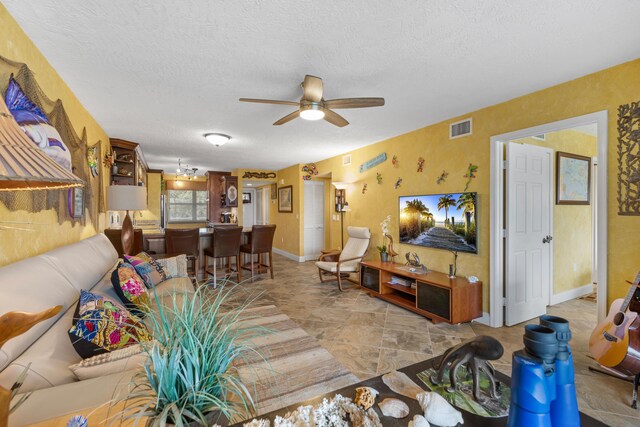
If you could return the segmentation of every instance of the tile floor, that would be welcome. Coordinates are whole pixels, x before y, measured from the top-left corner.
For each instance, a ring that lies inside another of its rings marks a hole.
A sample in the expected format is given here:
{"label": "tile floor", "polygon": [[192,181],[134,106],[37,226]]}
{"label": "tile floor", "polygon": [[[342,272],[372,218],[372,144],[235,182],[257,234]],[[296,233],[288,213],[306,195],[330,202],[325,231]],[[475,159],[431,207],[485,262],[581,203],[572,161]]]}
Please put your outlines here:
{"label": "tile floor", "polygon": [[[370,296],[350,284],[344,292],[339,291],[335,282],[320,283],[313,262],[298,263],[276,255],[274,259],[275,280],[265,275],[246,287],[263,292],[259,304],[274,304],[313,336],[345,366],[362,380],[439,355],[451,346],[476,335],[490,335],[500,340],[505,349],[505,354],[495,367],[510,375],[511,352],[522,348],[523,324],[495,329],[476,323],[458,325],[434,324],[423,317]],[[576,381],[580,410],[612,426],[640,426],[640,411],[629,407],[632,388],[630,383],[608,377],[588,370],[594,363],[588,356],[588,340],[596,321],[595,303],[583,300],[573,300],[549,308],[549,313],[567,318],[571,323],[573,334],[572,347],[575,361]]]}

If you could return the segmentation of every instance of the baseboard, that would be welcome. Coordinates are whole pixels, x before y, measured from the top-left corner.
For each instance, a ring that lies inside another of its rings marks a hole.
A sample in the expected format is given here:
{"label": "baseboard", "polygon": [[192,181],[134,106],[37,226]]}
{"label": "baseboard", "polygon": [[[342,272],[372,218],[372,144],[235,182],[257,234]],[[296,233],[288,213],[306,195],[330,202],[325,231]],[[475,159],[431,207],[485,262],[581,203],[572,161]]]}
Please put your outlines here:
{"label": "baseboard", "polygon": [[472,322],[475,322],[483,324],[489,326],[491,326],[490,320],[490,314],[487,312],[483,312],[482,316],[478,318],[472,320]]}
{"label": "baseboard", "polygon": [[302,256],[298,256],[285,251],[274,247],[275,248],[272,248],[273,253],[280,255],[297,262],[304,262],[306,257]]}
{"label": "baseboard", "polygon": [[580,287],[572,289],[559,293],[551,295],[550,301],[550,305],[555,305],[563,302],[581,297],[589,294],[593,292],[593,284],[589,283]]}

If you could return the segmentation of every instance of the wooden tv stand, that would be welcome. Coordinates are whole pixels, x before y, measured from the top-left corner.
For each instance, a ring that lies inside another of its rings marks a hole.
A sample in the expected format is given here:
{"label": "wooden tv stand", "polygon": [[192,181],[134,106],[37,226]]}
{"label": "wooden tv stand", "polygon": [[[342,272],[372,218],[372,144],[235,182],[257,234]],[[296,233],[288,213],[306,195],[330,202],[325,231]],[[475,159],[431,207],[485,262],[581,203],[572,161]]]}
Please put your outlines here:
{"label": "wooden tv stand", "polygon": [[[382,299],[428,318],[435,323],[446,322],[454,324],[466,322],[482,316],[482,282],[471,283],[465,278],[457,277],[451,280],[447,274],[430,270],[422,275],[410,272],[405,265],[391,262],[368,261],[361,263],[360,276],[360,287],[371,295]],[[390,283],[393,276],[416,285],[416,289],[396,284]]]}

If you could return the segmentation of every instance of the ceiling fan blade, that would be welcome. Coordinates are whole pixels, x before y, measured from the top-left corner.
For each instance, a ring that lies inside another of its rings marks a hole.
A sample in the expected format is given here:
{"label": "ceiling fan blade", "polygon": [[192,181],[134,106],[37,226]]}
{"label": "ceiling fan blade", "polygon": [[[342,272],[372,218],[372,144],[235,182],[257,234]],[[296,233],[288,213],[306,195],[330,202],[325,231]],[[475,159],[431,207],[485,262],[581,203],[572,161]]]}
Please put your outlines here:
{"label": "ceiling fan blade", "polygon": [[324,119],[330,123],[339,127],[343,127],[349,124],[349,122],[341,116],[338,114],[330,110],[325,108],[324,110],[325,114]]}
{"label": "ceiling fan blade", "polygon": [[365,97],[361,98],[349,98],[328,100],[323,103],[326,108],[335,109],[358,108],[376,107],[385,105],[385,101],[384,98],[370,97]]}
{"label": "ceiling fan blade", "polygon": [[303,88],[303,99],[308,101],[317,102],[321,102],[323,93],[323,84],[322,79],[311,75],[306,75],[304,80],[302,84]]}
{"label": "ceiling fan blade", "polygon": [[281,125],[286,123],[300,116],[300,112],[301,111],[297,110],[293,112],[273,123],[274,126]]}
{"label": "ceiling fan blade", "polygon": [[241,98],[238,100],[241,102],[264,103],[267,104],[275,104],[284,105],[299,106],[299,102],[287,101],[273,100],[263,99]]}

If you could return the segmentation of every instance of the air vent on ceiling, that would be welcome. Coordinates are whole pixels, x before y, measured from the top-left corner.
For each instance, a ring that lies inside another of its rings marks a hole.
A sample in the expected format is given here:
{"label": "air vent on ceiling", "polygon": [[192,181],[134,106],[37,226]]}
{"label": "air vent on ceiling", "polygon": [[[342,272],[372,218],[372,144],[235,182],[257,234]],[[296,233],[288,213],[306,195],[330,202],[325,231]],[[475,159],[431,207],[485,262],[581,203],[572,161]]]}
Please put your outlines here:
{"label": "air vent on ceiling", "polygon": [[345,166],[351,165],[351,154],[347,154],[349,155],[344,155],[342,158],[342,165]]}
{"label": "air vent on ceiling", "polygon": [[472,120],[473,119],[469,118],[464,120],[450,124],[450,139],[454,139],[472,134]]}
{"label": "air vent on ceiling", "polygon": [[542,134],[540,135],[536,135],[532,137],[534,139],[544,141],[546,140],[546,134]]}

